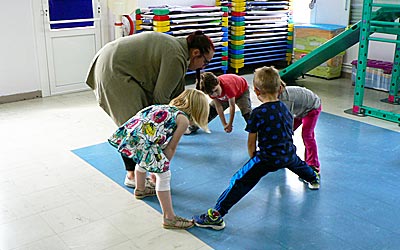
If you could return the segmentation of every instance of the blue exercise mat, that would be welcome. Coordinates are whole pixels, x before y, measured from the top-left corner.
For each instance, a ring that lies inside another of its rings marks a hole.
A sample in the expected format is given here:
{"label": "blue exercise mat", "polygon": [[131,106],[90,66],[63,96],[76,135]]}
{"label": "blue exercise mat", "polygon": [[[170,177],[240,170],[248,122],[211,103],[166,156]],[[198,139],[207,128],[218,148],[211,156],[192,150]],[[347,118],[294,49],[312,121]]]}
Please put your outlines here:
{"label": "blue exercise mat", "polygon": [[[288,170],[280,170],[265,176],[251,192],[246,196],[225,216],[226,228],[221,231],[216,231],[194,227],[188,231],[215,249],[308,249],[397,249],[400,245],[400,156],[399,133],[322,112],[317,125],[316,133],[321,165],[321,190],[311,191]],[[216,199],[228,185],[231,177],[247,160],[247,134],[244,130],[244,119],[237,113],[234,125],[234,130],[230,135],[224,132],[218,118],[210,123],[211,135],[200,131],[198,134],[183,137],[171,165],[172,177],[171,185],[174,208],[178,215],[187,217],[204,212],[215,204]],[[72,151],[94,167],[123,187],[132,192],[133,190],[124,186],[125,170],[117,150],[106,142]],[[147,204],[161,212],[160,206],[156,197],[144,198]]]}

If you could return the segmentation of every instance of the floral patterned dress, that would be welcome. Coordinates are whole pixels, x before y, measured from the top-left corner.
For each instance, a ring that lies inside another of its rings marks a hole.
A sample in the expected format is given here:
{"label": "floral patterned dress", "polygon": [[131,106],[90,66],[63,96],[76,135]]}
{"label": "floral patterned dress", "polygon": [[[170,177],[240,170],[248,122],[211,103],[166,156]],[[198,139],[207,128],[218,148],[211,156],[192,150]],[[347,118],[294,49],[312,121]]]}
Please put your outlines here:
{"label": "floral patterned dress", "polygon": [[179,114],[182,114],[188,117],[185,113],[173,106],[165,105],[153,105],[139,111],[135,116],[130,119],[123,125],[108,139],[111,145],[117,148],[120,153],[129,158],[131,158],[141,167],[150,172],[160,173],[168,171],[170,163],[163,151],[171,139],[177,127],[176,119]]}

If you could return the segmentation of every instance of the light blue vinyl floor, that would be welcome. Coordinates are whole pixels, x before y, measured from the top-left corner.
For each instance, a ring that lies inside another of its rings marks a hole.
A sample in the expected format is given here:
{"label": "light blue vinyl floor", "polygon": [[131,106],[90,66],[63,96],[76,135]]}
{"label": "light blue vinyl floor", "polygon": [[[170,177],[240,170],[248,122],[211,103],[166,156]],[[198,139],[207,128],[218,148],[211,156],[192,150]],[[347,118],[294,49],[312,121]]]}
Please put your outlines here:
{"label": "light blue vinyl floor", "polygon": [[[400,134],[392,131],[322,112],[316,130],[321,166],[321,189],[317,191],[308,190],[304,184],[298,181],[297,176],[287,170],[280,170],[265,176],[251,192],[245,197],[225,216],[226,228],[221,231],[193,228],[188,231],[215,249],[308,249],[400,249]],[[190,217],[194,214],[202,213],[213,206],[220,193],[226,188],[232,175],[248,160],[243,119],[237,114],[232,135],[224,133],[218,119],[211,122],[210,127],[213,133],[207,134],[201,132],[194,136],[183,136],[172,164],[172,196],[175,210],[178,215]],[[73,152],[123,187],[125,173],[123,164],[117,151],[106,142],[99,144],[74,150]],[[161,212],[159,204],[155,197],[146,198],[146,203]]]}

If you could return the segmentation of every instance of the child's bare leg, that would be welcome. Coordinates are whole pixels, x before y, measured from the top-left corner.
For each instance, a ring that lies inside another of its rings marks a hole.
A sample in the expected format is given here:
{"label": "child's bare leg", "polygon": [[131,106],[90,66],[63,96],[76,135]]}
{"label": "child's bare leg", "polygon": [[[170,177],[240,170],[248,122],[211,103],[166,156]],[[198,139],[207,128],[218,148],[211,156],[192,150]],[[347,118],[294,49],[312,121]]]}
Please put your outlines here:
{"label": "child's bare leg", "polygon": [[170,177],[171,175],[169,171],[162,173],[157,173],[156,176],[157,181],[156,186],[156,193],[162,209],[163,213],[163,227],[167,229],[186,229],[191,227],[195,224],[192,220],[188,220],[175,215],[172,203],[172,199],[170,189]]}
{"label": "child's bare leg", "polygon": [[156,191],[157,195],[159,202],[160,202],[163,213],[163,218],[169,219],[172,220],[175,218],[175,214],[173,209],[172,202],[171,194],[170,190],[166,191]]}
{"label": "child's bare leg", "polygon": [[175,215],[172,204],[172,202],[171,193],[169,189],[168,191],[156,191],[159,202],[160,202],[163,213],[163,227],[167,229],[185,229],[190,228],[194,226],[194,221],[190,219],[186,219]]}
{"label": "child's bare leg", "polygon": [[146,170],[138,166],[137,167],[135,171],[135,177],[136,187],[134,192],[135,198],[140,199],[150,196],[155,196],[156,194],[154,187],[146,187]]}
{"label": "child's bare leg", "polygon": [[172,219],[174,219],[175,215],[172,204],[172,199],[170,189],[170,181],[171,175],[170,171],[166,171],[168,172],[161,173],[157,173],[155,174],[156,180],[156,193],[162,209],[163,213],[163,218]]}
{"label": "child's bare leg", "polygon": [[136,189],[141,191],[145,190],[145,184],[146,172],[139,171],[137,168],[135,171],[135,175]]}
{"label": "child's bare leg", "polygon": [[128,179],[133,180],[135,180],[135,171],[127,171],[127,175]]}
{"label": "child's bare leg", "polygon": [[154,173],[151,173],[149,176],[149,177],[151,181],[151,182],[155,184],[156,182],[156,177]]}
{"label": "child's bare leg", "polygon": [[186,219],[175,215],[172,204],[172,202],[171,193],[169,189],[168,191],[156,191],[159,202],[160,202],[163,213],[163,227],[167,229],[185,229],[190,228],[194,226],[194,221],[190,219]]}

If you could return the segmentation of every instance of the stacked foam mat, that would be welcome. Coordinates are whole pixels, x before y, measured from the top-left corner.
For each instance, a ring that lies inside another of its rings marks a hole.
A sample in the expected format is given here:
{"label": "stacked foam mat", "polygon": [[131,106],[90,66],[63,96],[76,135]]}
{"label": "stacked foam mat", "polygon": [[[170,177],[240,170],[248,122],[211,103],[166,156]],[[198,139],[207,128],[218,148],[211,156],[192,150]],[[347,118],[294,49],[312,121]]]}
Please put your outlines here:
{"label": "stacked foam mat", "polygon": [[292,4],[292,0],[280,1],[260,1],[238,0],[233,0],[229,1],[220,1],[219,4],[229,7],[231,11],[230,16],[230,23],[229,50],[230,66],[236,70],[236,73],[246,65],[268,62],[281,61],[285,61],[289,64],[291,62],[293,46],[293,39]]}
{"label": "stacked foam mat", "polygon": [[[228,8],[219,6],[195,6],[189,7],[167,6],[159,6],[155,7],[136,9],[136,32],[153,31],[162,32],[177,37],[184,37],[197,30],[202,30],[213,42],[216,50],[213,58],[205,70],[210,71],[222,70],[224,74],[228,69]],[[190,74],[194,74],[194,70],[187,73]]]}

